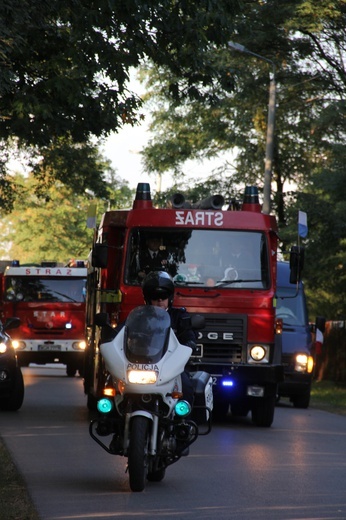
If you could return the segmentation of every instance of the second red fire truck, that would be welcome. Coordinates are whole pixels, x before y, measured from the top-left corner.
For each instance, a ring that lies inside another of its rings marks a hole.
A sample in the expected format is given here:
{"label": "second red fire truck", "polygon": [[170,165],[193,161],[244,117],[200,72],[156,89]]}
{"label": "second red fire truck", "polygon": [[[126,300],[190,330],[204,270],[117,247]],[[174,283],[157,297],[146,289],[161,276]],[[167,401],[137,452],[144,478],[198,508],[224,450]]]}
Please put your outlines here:
{"label": "second red fire truck", "polygon": [[188,203],[182,195],[177,194],[166,208],[159,209],[152,206],[149,183],[139,183],[132,210],[106,211],[97,230],[89,263],[86,319],[87,335],[85,378],[85,391],[90,409],[94,407],[97,399],[101,396],[105,382],[105,367],[99,349],[102,327],[98,315],[106,316],[113,327],[123,322],[133,308],[144,303],[141,286],[146,267],[140,266],[141,252],[153,237],[159,240],[159,249],[164,259],[159,268],[169,272],[175,283],[174,306],[186,307],[189,313],[203,315],[205,319],[205,328],[199,332],[198,345],[189,362],[190,371],[205,371],[212,375],[214,384],[214,416],[224,417],[230,411],[233,415],[246,416],[250,411],[255,425],[269,427],[273,422],[278,383],[283,379],[280,342],[275,340],[281,329],[275,317],[275,305],[277,254],[277,225],[274,216],[262,214],[256,187],[246,187],[243,204],[235,211],[233,206],[226,209],[223,197],[218,194],[195,204]]}
{"label": "second red fire truck", "polygon": [[87,269],[83,262],[79,262],[73,267],[63,267],[54,262],[44,262],[40,265],[19,265],[19,261],[15,261],[4,269],[1,279],[1,291],[2,295],[1,312],[3,321],[11,317],[20,317],[20,327],[14,330],[11,335],[20,365],[25,367],[31,363],[42,364],[58,362],[66,365],[67,376],[74,376],[78,370],[81,375],[84,369],[85,333],[85,309]]}

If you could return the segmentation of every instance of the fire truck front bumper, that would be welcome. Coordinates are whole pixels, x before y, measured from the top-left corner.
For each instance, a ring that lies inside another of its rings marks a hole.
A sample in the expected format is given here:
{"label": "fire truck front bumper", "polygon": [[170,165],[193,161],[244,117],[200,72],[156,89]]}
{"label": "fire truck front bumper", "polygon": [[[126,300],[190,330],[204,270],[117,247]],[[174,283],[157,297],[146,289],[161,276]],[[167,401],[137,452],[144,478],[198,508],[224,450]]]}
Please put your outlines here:
{"label": "fire truck front bumper", "polygon": [[277,395],[277,385],[284,380],[284,370],[282,365],[233,365],[229,366],[211,365],[207,365],[202,368],[211,375],[213,380],[213,388],[215,396],[222,395],[232,398],[257,397],[273,397]]}

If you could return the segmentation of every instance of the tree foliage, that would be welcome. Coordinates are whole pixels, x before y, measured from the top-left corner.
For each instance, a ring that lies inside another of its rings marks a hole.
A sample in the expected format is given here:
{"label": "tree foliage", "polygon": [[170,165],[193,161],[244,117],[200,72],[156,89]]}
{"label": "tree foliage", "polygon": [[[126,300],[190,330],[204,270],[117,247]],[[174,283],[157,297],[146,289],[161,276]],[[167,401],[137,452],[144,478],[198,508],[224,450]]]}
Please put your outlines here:
{"label": "tree foliage", "polygon": [[150,106],[154,107],[151,127],[154,137],[143,152],[147,171],[168,172],[182,181],[185,161],[194,158],[210,158],[225,150],[236,150],[235,168],[230,175],[229,165],[225,164],[224,179],[240,185],[253,184],[263,187],[267,120],[269,75],[274,68],[266,59],[275,64],[277,95],[275,142],[273,164],[273,183],[272,204],[279,221],[281,244],[284,251],[297,240],[297,209],[307,211],[309,223],[309,238],[305,241],[307,257],[305,272],[308,290],[320,292],[319,301],[310,300],[314,313],[322,306],[331,315],[346,314],[346,308],[343,302],[344,268],[344,242],[346,237],[341,215],[343,204],[335,190],[335,185],[341,187],[345,181],[345,158],[346,4],[345,0],[299,1],[279,2],[275,0],[260,2],[250,0],[242,3],[241,12],[232,20],[236,31],[230,38],[259,56],[233,52],[228,48],[212,49],[213,59],[219,68],[227,71],[227,81],[206,86],[209,96],[205,95],[202,104],[197,100],[185,99],[179,105],[169,94],[169,86],[174,78],[169,70],[152,66],[148,85],[151,91]]}
{"label": "tree foliage", "polygon": [[[80,0],[3,0],[0,5],[0,141],[5,151],[15,143],[21,148],[29,146],[31,155],[36,159],[38,155],[44,156],[44,176],[36,166],[34,172],[38,180],[45,181],[49,170],[59,174],[58,178],[74,189],[78,186],[90,189],[103,196],[104,187],[98,169],[91,177],[90,168],[84,169],[86,156],[78,157],[78,145],[88,146],[92,137],[101,138],[127,124],[135,125],[141,118],[141,99],[128,89],[129,70],[148,59],[161,66],[165,66],[185,84],[179,95],[192,98],[203,96],[203,86],[213,82],[215,73],[213,66],[207,59],[207,51],[211,45],[218,45],[227,40],[232,17],[239,9],[238,0],[130,0],[123,2],[112,0],[92,0],[87,2]],[[3,209],[10,210],[12,204],[10,179],[6,175],[7,154],[0,153],[0,186]],[[66,164],[71,161],[68,175]],[[175,84],[171,84],[171,91],[175,92]]]}
{"label": "tree foliage", "polygon": [[[110,207],[119,208],[128,205],[132,200],[133,194],[126,183],[116,178],[115,173],[111,172],[108,181],[107,199],[100,199],[84,196],[78,194],[58,180],[50,184],[43,193],[40,185],[34,176],[25,177],[19,174],[15,176],[14,183],[16,190],[16,199],[12,213],[2,219],[0,257],[8,259],[19,259],[21,263],[38,263],[44,260],[67,262],[72,258],[86,259],[88,255],[93,239],[93,230],[86,228],[87,212],[90,203],[97,204],[98,218]],[[38,190],[41,196],[35,195]]]}
{"label": "tree foliage", "polygon": [[64,137],[69,134],[75,142],[84,142],[92,135],[99,137],[117,129],[126,122],[135,123],[140,100],[128,90],[129,68],[138,66],[145,57],[160,65],[165,65],[179,77],[183,77],[186,85],[186,95],[197,95],[199,86],[213,81],[213,67],[205,60],[204,52],[210,45],[225,42],[229,33],[230,18],[239,4],[236,0],[159,0],[130,0],[123,2],[112,0],[94,0],[87,2],[80,0],[2,0],[0,7],[0,62],[2,77],[0,89],[0,138],[17,137],[27,143],[47,147],[53,138]]}

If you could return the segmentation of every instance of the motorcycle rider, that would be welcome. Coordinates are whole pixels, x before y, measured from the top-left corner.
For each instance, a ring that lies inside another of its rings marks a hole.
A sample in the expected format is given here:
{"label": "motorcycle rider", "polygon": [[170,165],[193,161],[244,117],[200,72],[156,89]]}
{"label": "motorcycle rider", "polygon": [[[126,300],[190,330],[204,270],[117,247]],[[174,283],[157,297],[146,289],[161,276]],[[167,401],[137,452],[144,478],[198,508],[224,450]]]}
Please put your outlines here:
{"label": "motorcycle rider", "polygon": [[[142,290],[144,298],[146,304],[160,307],[164,309],[169,313],[171,320],[171,327],[176,335],[179,342],[193,349],[196,345],[197,336],[191,325],[191,318],[185,308],[173,308],[174,290],[174,284],[172,279],[168,273],[163,271],[151,271],[146,277],[142,284]],[[189,372],[185,369],[181,376],[183,397],[193,408],[194,395],[194,391],[191,378]],[[109,447],[112,453],[120,453],[122,449],[122,440],[118,433],[115,433]],[[118,334],[125,325],[125,322],[117,326],[113,331],[114,336]],[[181,454],[186,456],[189,452],[188,448]]]}
{"label": "motorcycle rider", "polygon": [[[152,271],[147,275],[142,284],[142,290],[145,302],[149,305],[157,306],[165,310],[169,313],[171,320],[171,327],[180,343],[194,349],[196,346],[197,335],[191,326],[191,319],[189,314],[184,307],[177,308],[173,307],[174,293],[174,284],[169,274],[163,271]],[[186,369],[181,375],[182,381],[183,395],[184,399],[190,403],[191,407],[193,406],[194,392],[191,378],[189,373]]]}

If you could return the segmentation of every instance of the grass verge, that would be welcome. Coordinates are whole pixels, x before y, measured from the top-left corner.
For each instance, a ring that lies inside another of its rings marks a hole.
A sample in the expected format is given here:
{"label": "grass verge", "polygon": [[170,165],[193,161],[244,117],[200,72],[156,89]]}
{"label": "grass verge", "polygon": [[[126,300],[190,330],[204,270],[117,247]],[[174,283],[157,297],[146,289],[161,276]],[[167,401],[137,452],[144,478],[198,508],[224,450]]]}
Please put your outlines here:
{"label": "grass verge", "polygon": [[35,508],[31,498],[27,490],[26,485],[21,475],[14,464],[6,447],[0,436],[0,520],[39,520],[39,516]]}
{"label": "grass verge", "polygon": [[313,382],[311,393],[310,406],[316,408],[341,415],[346,415],[346,383],[336,383],[329,381],[322,381],[320,382]]}
{"label": "grass verge", "polygon": [[[36,511],[23,479],[12,461],[9,453],[0,437],[0,502],[1,506],[0,513],[0,520],[41,520]],[[323,381],[319,382],[314,382],[312,386],[310,407],[319,409],[342,415],[346,415],[346,385],[338,384],[328,381]]]}

